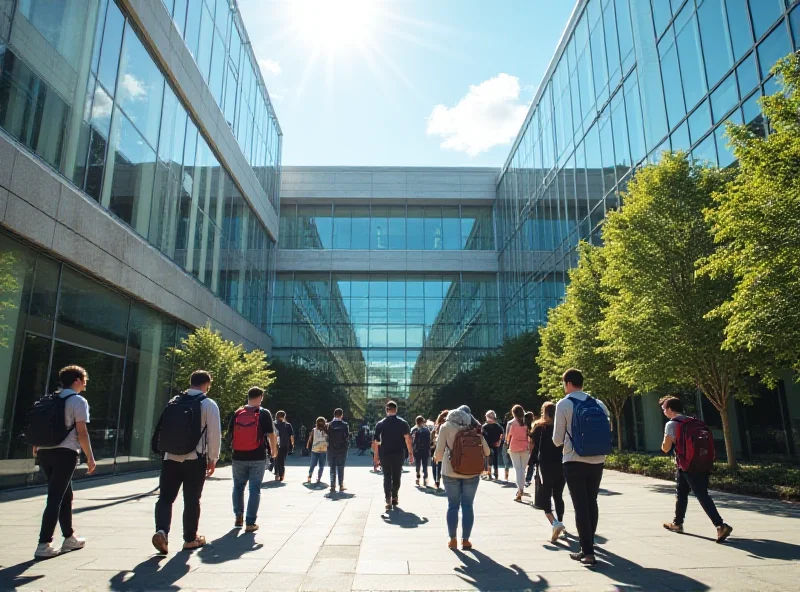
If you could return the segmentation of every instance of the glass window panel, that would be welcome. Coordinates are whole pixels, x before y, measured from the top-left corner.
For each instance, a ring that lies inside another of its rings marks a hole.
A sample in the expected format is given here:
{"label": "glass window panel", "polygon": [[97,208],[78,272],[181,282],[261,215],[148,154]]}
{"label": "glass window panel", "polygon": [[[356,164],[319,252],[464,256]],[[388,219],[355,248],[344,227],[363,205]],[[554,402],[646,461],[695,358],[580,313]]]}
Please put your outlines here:
{"label": "glass window panel", "polygon": [[735,61],[739,59],[751,49],[754,44],[750,23],[747,5],[747,0],[726,0],[726,5],[731,38],[734,56]]}
{"label": "glass window panel", "polygon": [[187,8],[188,0],[175,0],[174,8],[172,13],[173,17],[173,21],[181,36],[183,37],[185,29]]}
{"label": "glass window panel", "polygon": [[772,31],[766,39],[760,43],[757,49],[758,58],[761,68],[762,78],[766,78],[776,62],[783,58],[791,52],[792,48],[790,43],[785,25],[783,24]]}
{"label": "glass window panel", "polygon": [[681,74],[678,62],[677,49],[673,45],[665,54],[661,60],[661,66],[669,125],[671,129],[683,118],[686,112],[684,104],[684,96],[682,90]]}
{"label": "glass window panel", "polygon": [[728,146],[729,140],[726,134],[726,126],[723,124],[718,127],[715,131],[715,135],[718,152],[718,156],[719,166],[725,168],[732,164],[735,160],[733,153],[732,148]]}
{"label": "glass window panel", "polygon": [[214,44],[210,71],[209,86],[211,91],[220,109],[223,105],[223,87],[224,75],[227,69],[227,64],[224,41],[219,34],[214,34]]}
{"label": "glass window panel", "polygon": [[179,168],[183,161],[183,154],[186,131],[187,114],[183,106],[179,101],[170,87],[166,86],[165,88],[160,135],[158,145],[159,158],[171,168],[176,175],[180,174]]}
{"label": "glass window panel", "polygon": [[688,117],[690,135],[692,143],[697,142],[710,129],[712,124],[711,115],[711,111],[709,101],[705,101]]}
{"label": "glass window panel", "polygon": [[129,23],[126,30],[120,65],[120,73],[117,96],[117,101],[128,117],[144,136],[151,146],[157,146],[162,104],[164,78]]}
{"label": "glass window panel", "polygon": [[385,250],[389,248],[388,223],[388,207],[373,206],[371,212],[370,248],[374,250]]}
{"label": "glass window panel", "polygon": [[441,207],[435,206],[425,206],[424,231],[424,246],[425,250],[442,250],[442,212]]}
{"label": "glass window panel", "polygon": [[735,73],[731,73],[714,91],[711,95],[711,99],[712,112],[714,123],[722,121],[725,117],[738,103],[738,96]]}
{"label": "glass window panel", "polygon": [[340,206],[336,205],[334,209],[333,232],[333,248],[346,250],[351,248],[352,225],[350,206]]}
{"label": "glass window panel", "polygon": [[109,93],[113,96],[115,89],[123,32],[125,25],[125,19],[115,2],[109,2],[108,7],[98,71],[98,78]]}
{"label": "glass window panel", "polygon": [[756,39],[761,38],[766,32],[781,16],[785,7],[784,0],[749,0],[751,16]]}
{"label": "glass window panel", "polygon": [[690,141],[688,127],[688,122],[683,122],[671,135],[671,147],[673,151],[681,151],[688,152],[691,146]]}
{"label": "glass window panel", "polygon": [[209,71],[214,41],[214,30],[213,17],[205,7],[201,11],[201,21],[198,50],[196,60],[202,76],[207,82],[209,79]]}
{"label": "glass window panel", "polygon": [[800,47],[800,6],[796,6],[790,13],[789,18],[794,39],[794,47],[796,48]]}
{"label": "glass window panel", "polygon": [[625,59],[628,55],[633,53],[634,47],[633,33],[631,24],[630,13],[630,8],[627,0],[615,0],[618,33],[620,53],[623,63],[623,73],[627,68],[625,67],[626,61]]}
{"label": "glass window panel", "polygon": [[686,107],[689,111],[706,94],[707,90],[702,60],[701,48],[697,28],[696,18],[692,16],[691,20],[677,36],[677,42]]}
{"label": "glass window panel", "polygon": [[198,54],[198,47],[200,36],[202,16],[204,9],[204,3],[193,0],[188,3],[187,11],[186,26],[184,38],[186,45],[190,52],[195,58]]}
{"label": "glass window panel", "polygon": [[331,206],[326,205],[324,206],[316,206],[315,209],[314,220],[316,227],[318,237],[323,249],[332,249],[332,243],[333,221],[331,213]]}
{"label": "glass window panel", "polygon": [[228,0],[215,0],[216,6],[215,15],[215,19],[217,26],[221,32],[226,32],[227,20],[230,10]]}
{"label": "glass window panel", "polygon": [[654,24],[655,25],[656,35],[659,36],[663,33],[672,17],[671,7],[668,1],[661,0],[651,0],[652,4]]}
{"label": "glass window panel", "polygon": [[716,167],[717,161],[715,138],[714,133],[711,133],[693,150],[692,155],[693,158]]}
{"label": "glass window panel", "polygon": [[461,246],[461,226],[458,207],[453,207],[445,206],[442,210],[443,223],[442,225],[443,231],[442,248],[445,250],[460,250]]}
{"label": "glass window panel", "polygon": [[94,41],[91,62],[91,72],[96,75],[99,63],[100,53],[102,45],[102,37],[105,26],[106,15],[108,4],[108,0],[102,0],[100,3],[96,25],[94,36]]}
{"label": "glass window panel", "polygon": [[599,103],[603,103],[608,94],[608,74],[606,53],[604,37],[604,32],[602,27],[596,27],[591,34],[590,39],[592,58],[592,69],[594,77],[594,82],[595,94]]}
{"label": "glass window panel", "polygon": [[625,82],[625,97],[629,138],[632,158],[632,162],[637,164],[645,157],[646,153],[643,122],[641,110],[641,104],[638,86],[635,75],[632,74]]}
{"label": "glass window panel", "polygon": [[759,101],[760,97],[760,93],[756,92],[743,103],[742,110],[745,123],[750,130],[761,137],[766,137],[765,119],[762,113]]}
{"label": "glass window panel", "polygon": [[744,96],[748,95],[752,90],[758,86],[759,82],[758,70],[755,58],[755,53],[754,55],[749,56],[738,66],[736,70],[739,86],[740,94]]}
{"label": "glass window panel", "polygon": [[733,54],[728,29],[726,25],[724,0],[706,0],[698,9],[698,16],[703,46],[704,59],[709,86],[713,86],[733,65]]}
{"label": "glass window panel", "polygon": [[369,206],[354,206],[351,208],[352,222],[352,227],[351,248],[354,250],[368,250],[370,247],[370,213]]}
{"label": "glass window panel", "polygon": [[393,206],[389,208],[388,218],[389,246],[389,250],[406,250],[406,218],[405,206]]}
{"label": "glass window panel", "polygon": [[612,87],[618,83],[620,71],[620,49],[617,34],[617,27],[614,7],[614,3],[610,2],[605,10],[603,19],[604,23],[609,75]]}

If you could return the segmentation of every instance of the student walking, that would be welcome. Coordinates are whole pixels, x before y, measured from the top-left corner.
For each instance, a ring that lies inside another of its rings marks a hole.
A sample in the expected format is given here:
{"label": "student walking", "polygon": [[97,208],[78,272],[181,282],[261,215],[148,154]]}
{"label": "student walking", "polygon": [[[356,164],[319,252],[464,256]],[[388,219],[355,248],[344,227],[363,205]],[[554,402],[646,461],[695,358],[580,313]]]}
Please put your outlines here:
{"label": "student walking", "polygon": [[[531,453],[526,464],[525,487],[529,487],[533,478],[536,462],[532,453]],[[535,414],[531,411],[527,411],[524,416],[524,420],[530,441],[529,446],[529,450],[533,448],[532,437],[533,425],[535,421]]]}
{"label": "student walking", "polygon": [[[27,414],[26,440],[33,445],[33,455],[38,458],[39,465],[47,478],[47,498],[42,518],[38,545],[33,556],[38,559],[48,559],[63,553],[83,549],[86,540],[75,535],[72,523],[72,506],[73,498],[72,479],[82,450],[85,454],[89,475],[95,471],[96,465],[87,428],[90,418],[88,401],[81,395],[85,390],[89,378],[86,370],[78,366],[67,366],[59,371],[60,391],[43,397]],[[60,547],[52,547],[52,541],[57,523],[59,523],[64,540]]]}
{"label": "student walking", "polygon": [[[550,540],[554,544],[560,535],[566,531],[563,522],[565,506],[563,498],[563,491],[566,484],[563,468],[562,447],[558,447],[552,442],[556,407],[554,403],[548,401],[543,404],[540,418],[533,424],[531,457],[535,459],[540,474],[541,484],[536,492],[535,505],[543,510],[552,528]],[[555,505],[555,517],[553,513],[553,501]]]}
{"label": "student walking", "polygon": [[424,487],[428,487],[428,465],[430,460],[431,442],[431,433],[426,424],[424,416],[418,416],[415,421],[416,425],[411,431],[412,445],[414,454],[416,474],[416,485],[419,486],[421,477],[420,468],[422,468],[422,474]]}
{"label": "student walking", "polygon": [[310,435],[306,446],[310,451],[311,460],[308,474],[307,483],[311,482],[314,469],[318,465],[318,471],[316,483],[320,483],[325,468],[328,451],[328,438],[326,420],[322,417],[318,417]]}
{"label": "student walking", "polygon": [[515,475],[517,490],[515,501],[520,502],[523,496],[525,475],[527,462],[530,454],[529,446],[528,430],[524,422],[524,409],[519,405],[515,405],[512,409],[513,419],[508,422],[506,430],[506,440],[508,447],[510,457],[515,471]]}
{"label": "student walking", "polygon": [[482,425],[482,434],[489,448],[491,453],[488,458],[488,478],[492,480],[492,473],[494,480],[498,479],[499,464],[502,453],[503,447],[502,448],[505,433],[503,427],[497,423],[497,417],[495,412],[491,410],[485,414],[486,423]]}
{"label": "student walking", "polygon": [[344,472],[349,446],[349,427],[347,423],[343,421],[343,409],[337,408],[334,412],[334,417],[332,421],[328,426],[328,459],[330,467],[331,483],[330,494],[336,493],[337,474],[339,485],[339,492],[343,493],[346,489],[343,482]]}
{"label": "student walking", "polygon": [[204,370],[197,370],[190,376],[190,388],[184,393],[172,399],[162,413],[153,436],[153,451],[163,455],[159,486],[159,497],[155,507],[155,533],[152,538],[152,544],[161,553],[166,554],[168,550],[168,538],[172,516],[172,507],[182,485],[184,502],[183,523],[184,550],[193,550],[206,545],[206,538],[197,534],[200,515],[200,500],[206,478],[213,474],[220,454],[221,433],[220,416],[217,404],[206,396],[212,385],[212,376]]}
{"label": "student walking", "polygon": [[[504,432],[503,444],[501,453],[503,461],[505,475],[504,480],[507,484],[509,481],[509,475],[512,464],[506,437],[508,435]],[[503,421],[503,426],[507,426],[509,422],[514,418],[513,414],[510,411],[505,414]]]}
{"label": "student walking", "polygon": [[474,522],[473,502],[476,494],[484,461],[491,453],[490,448],[481,434],[474,428],[470,408],[462,406],[448,414],[446,422],[441,426],[433,461],[442,462],[444,484],[448,499],[447,524],[449,537],[448,548],[457,549],[457,532],[459,507],[462,515],[462,549],[467,550],[472,548],[470,538]]}
{"label": "student walking", "polygon": [[[438,416],[434,426],[432,447],[433,445],[434,449],[438,442],[438,438],[441,427],[445,422],[449,413],[449,410],[443,410]],[[434,454],[432,465],[433,478],[435,483],[436,491],[440,490],[442,465],[442,461],[437,461]]]}
{"label": "student walking", "polygon": [[581,551],[569,554],[571,558],[587,566],[595,566],[594,540],[599,518],[599,510],[597,502],[606,454],[611,452],[611,434],[608,410],[603,403],[582,391],[584,380],[583,374],[578,369],[569,369],[561,376],[566,397],[557,403],[553,432],[553,443],[557,446],[563,446],[563,469],[573,504]]}
{"label": "student walking", "polygon": [[408,422],[397,416],[397,404],[393,401],[389,401],[386,405],[386,417],[376,425],[373,442],[373,452],[379,457],[382,466],[386,507],[387,511],[397,507],[399,503],[398,495],[401,481],[402,471],[406,450],[409,457],[410,462],[414,463],[414,455]]}
{"label": "student walking", "polygon": [[294,431],[292,425],[286,421],[286,413],[283,411],[277,411],[276,416],[275,429],[278,435],[277,454],[275,458],[274,469],[275,481],[283,482],[285,475],[285,464],[286,458],[290,451],[294,449]]}
{"label": "student walking", "polygon": [[[232,450],[232,477],[233,483],[232,502],[236,529],[245,526],[245,532],[255,532],[259,527],[256,522],[260,501],[261,487],[266,468],[267,450],[267,441],[270,441],[272,450],[276,449],[276,438],[272,416],[268,410],[261,407],[264,391],[258,387],[253,387],[248,390],[246,406],[238,408],[231,418],[228,426],[227,437],[230,441]],[[245,516],[244,495],[245,485],[249,491],[246,515]]]}
{"label": "student walking", "polygon": [[675,396],[662,397],[660,403],[664,414],[669,420],[665,427],[665,433],[662,445],[662,451],[667,454],[674,452],[676,464],[676,494],[675,517],[671,523],[665,523],[664,527],[672,532],[683,533],[683,525],[688,504],[688,494],[692,492],[715,527],[717,535],[716,542],[723,543],[734,529],[724,522],[708,492],[708,483],[714,460],[713,435],[707,425],[700,420],[684,415],[682,402]]}

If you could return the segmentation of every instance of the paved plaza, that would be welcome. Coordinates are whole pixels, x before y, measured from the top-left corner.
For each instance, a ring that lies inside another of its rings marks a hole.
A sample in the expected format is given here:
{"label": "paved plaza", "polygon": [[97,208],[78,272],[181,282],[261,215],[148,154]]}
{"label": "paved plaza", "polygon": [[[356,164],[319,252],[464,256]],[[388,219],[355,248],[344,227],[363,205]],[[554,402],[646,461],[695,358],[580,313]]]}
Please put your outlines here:
{"label": "paved plaza", "polygon": [[[285,484],[264,481],[259,522],[262,529],[253,535],[234,529],[230,506],[231,468],[221,468],[205,486],[200,531],[210,543],[195,553],[180,552],[180,501],[176,505],[173,521],[172,550],[167,557],[156,555],[150,544],[158,475],[145,473],[78,483],[75,499],[75,529],[88,540],[86,549],[43,562],[32,562],[44,500],[41,489],[0,493],[0,589],[61,591],[82,590],[246,590],[250,591],[455,590],[796,590],[800,572],[800,506],[733,495],[715,494],[722,515],[735,529],[726,545],[714,544],[714,530],[694,499],[690,503],[685,536],[671,534],[660,525],[670,519],[673,499],[671,483],[607,471],[603,481],[597,569],[590,570],[569,559],[568,548],[577,549],[575,538],[550,545],[544,515],[526,504],[513,503],[513,484],[482,482],[475,503],[476,521],[473,552],[448,551],[445,523],[446,501],[444,494],[415,488],[413,472],[405,472],[398,511],[384,514],[381,476],[371,473],[369,460],[351,455],[345,481],[349,491],[329,499],[326,488],[305,486],[305,459],[291,456]],[[575,532],[571,504],[567,499],[566,527]]]}

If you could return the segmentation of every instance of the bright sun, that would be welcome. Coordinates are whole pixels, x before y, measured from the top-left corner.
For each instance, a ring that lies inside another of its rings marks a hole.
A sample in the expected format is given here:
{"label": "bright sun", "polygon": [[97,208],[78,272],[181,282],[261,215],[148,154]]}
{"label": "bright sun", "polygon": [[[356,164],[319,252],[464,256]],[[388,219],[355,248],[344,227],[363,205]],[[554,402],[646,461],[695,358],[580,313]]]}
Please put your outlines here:
{"label": "bright sun", "polygon": [[380,2],[372,0],[297,0],[291,3],[294,26],[303,42],[323,50],[332,50],[366,46],[372,40],[377,22],[377,8]]}

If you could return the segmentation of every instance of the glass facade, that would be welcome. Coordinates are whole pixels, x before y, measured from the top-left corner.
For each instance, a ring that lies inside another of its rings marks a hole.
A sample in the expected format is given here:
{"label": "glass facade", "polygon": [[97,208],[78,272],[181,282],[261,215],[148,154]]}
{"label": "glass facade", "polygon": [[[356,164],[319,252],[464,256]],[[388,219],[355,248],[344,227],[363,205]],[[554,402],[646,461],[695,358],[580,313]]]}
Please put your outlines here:
{"label": "glass facade", "polygon": [[496,214],[500,255],[503,335],[504,339],[545,324],[548,311],[562,299],[568,270],[576,264],[576,246],[580,240],[600,243],[600,225],[608,212],[617,208],[633,169],[645,161],[655,161],[665,149],[689,151],[694,157],[725,167],[734,162],[724,136],[725,121],[744,122],[763,135],[768,131],[757,102],[762,95],[775,92],[777,86],[768,72],[776,61],[800,46],[800,6],[785,0],[592,0],[585,2],[567,32],[566,40],[537,96],[505,166],[498,188]]}
{"label": "glass facade", "polygon": [[150,452],[150,440],[157,418],[171,394],[172,367],[165,354],[189,332],[188,327],[95,281],[0,232],[0,487],[29,484],[41,481],[43,475],[35,464],[23,436],[25,413],[37,398],[56,387],[58,369],[69,364],[79,364],[89,369],[90,383],[86,395],[91,408],[90,434],[100,473],[148,466],[154,462]]}
{"label": "glass facade", "polygon": [[[138,32],[114,0],[0,0],[0,111],[0,126],[201,282],[207,288],[261,329],[267,330],[276,245],[226,169],[221,166],[208,139],[202,134],[156,63]],[[281,133],[268,106],[255,107],[256,80],[242,76],[250,82],[233,96],[241,98],[244,112],[236,121],[248,139],[246,154],[273,202],[277,203]],[[232,20],[227,2],[217,2],[221,30],[226,32]],[[198,6],[206,16],[210,8],[201,2],[191,2],[191,14]]]}
{"label": "glass facade", "polygon": [[359,205],[356,201],[356,205],[344,204],[300,205],[290,203],[281,205],[279,247],[283,249],[387,250],[495,250],[492,208],[488,206],[395,204],[391,205]]}

